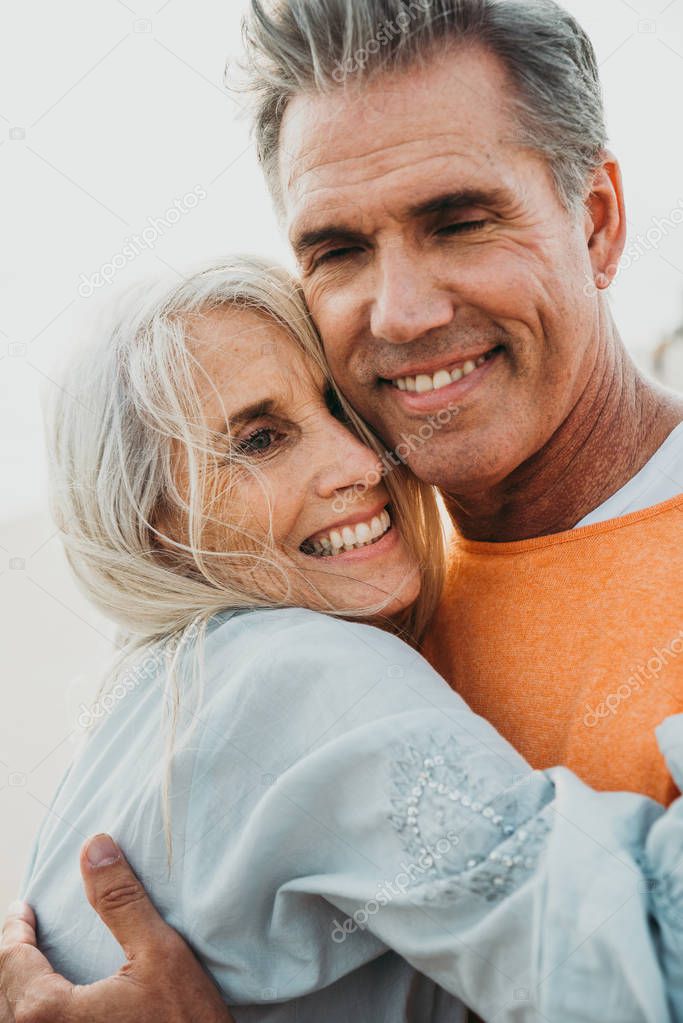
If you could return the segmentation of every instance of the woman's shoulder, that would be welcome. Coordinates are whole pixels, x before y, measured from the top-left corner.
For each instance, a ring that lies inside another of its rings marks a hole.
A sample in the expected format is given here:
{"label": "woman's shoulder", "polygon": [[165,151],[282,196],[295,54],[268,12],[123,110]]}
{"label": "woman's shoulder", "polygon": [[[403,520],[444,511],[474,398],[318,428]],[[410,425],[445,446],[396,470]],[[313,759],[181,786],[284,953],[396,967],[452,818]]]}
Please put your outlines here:
{"label": "woman's shoulder", "polygon": [[290,739],[298,730],[308,743],[313,735],[342,722],[344,728],[440,701],[458,699],[418,652],[395,636],[373,626],[337,618],[301,608],[240,612],[216,624],[208,639],[206,651],[206,710],[212,723],[221,722],[221,731],[282,734],[284,722]]}
{"label": "woman's shoulder", "polygon": [[277,609],[257,609],[216,617],[209,638],[209,657],[220,657],[230,647],[249,660],[251,671],[261,666],[268,671],[276,664],[294,660],[300,664],[312,663],[320,667],[333,661],[378,667],[389,662],[397,666],[410,665],[421,671],[426,662],[419,653],[394,634],[372,625],[340,618],[301,607]]}

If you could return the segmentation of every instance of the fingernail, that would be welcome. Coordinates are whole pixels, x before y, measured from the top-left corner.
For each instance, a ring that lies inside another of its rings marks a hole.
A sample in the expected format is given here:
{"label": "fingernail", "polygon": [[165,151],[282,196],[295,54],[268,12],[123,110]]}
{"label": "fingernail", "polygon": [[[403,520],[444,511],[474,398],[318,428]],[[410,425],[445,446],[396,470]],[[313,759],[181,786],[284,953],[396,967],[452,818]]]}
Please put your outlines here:
{"label": "fingernail", "polygon": [[9,906],[7,910],[7,916],[22,916],[26,909],[26,905],[23,901],[19,900],[14,900]]}
{"label": "fingernail", "polygon": [[86,851],[86,856],[91,867],[100,868],[116,863],[120,858],[120,852],[117,846],[109,835],[105,834],[101,834],[94,837],[87,846]]}

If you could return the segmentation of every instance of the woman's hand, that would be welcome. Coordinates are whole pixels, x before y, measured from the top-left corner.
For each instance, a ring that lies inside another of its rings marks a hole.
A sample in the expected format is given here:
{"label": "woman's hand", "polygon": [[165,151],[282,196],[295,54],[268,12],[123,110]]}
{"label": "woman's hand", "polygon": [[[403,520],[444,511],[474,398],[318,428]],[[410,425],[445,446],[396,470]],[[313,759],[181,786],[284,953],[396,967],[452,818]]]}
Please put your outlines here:
{"label": "woman's hand", "polygon": [[0,1023],[141,1023],[234,1023],[215,985],[181,937],[163,921],[122,854],[109,836],[99,835],[85,844],[81,854],[81,870],[88,900],[124,950],[128,961],[115,976],[88,986],[75,986],[54,971],[37,947],[35,917],[29,906],[17,903],[6,920],[0,944]]}

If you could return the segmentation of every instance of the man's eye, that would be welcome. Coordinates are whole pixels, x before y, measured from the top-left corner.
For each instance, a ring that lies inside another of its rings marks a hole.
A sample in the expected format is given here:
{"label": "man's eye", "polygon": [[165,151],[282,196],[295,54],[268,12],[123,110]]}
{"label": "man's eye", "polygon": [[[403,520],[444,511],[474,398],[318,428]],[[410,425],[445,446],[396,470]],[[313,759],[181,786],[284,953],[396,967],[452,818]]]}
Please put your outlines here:
{"label": "man's eye", "polygon": [[236,444],[236,450],[239,454],[246,455],[260,455],[270,450],[279,434],[273,427],[269,428],[260,428]]}
{"label": "man's eye", "polygon": [[347,246],[329,250],[315,257],[314,266],[319,266],[325,263],[331,263],[347,257],[352,254],[356,253],[361,250],[357,247]]}
{"label": "man's eye", "polygon": [[479,221],[461,222],[457,222],[440,229],[437,233],[442,234],[458,234],[467,233],[478,230],[484,227],[489,222],[486,220],[477,220]]}

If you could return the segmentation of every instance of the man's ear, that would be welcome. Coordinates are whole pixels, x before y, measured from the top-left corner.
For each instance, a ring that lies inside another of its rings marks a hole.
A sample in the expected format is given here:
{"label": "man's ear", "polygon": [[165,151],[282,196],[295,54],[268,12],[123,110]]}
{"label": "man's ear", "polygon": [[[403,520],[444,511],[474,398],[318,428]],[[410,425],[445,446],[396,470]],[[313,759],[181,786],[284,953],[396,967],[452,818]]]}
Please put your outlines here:
{"label": "man's ear", "polygon": [[585,226],[586,238],[595,281],[602,281],[602,286],[607,287],[615,278],[626,241],[627,226],[621,169],[616,157],[610,151],[604,151],[602,163],[595,171],[586,203]]}

